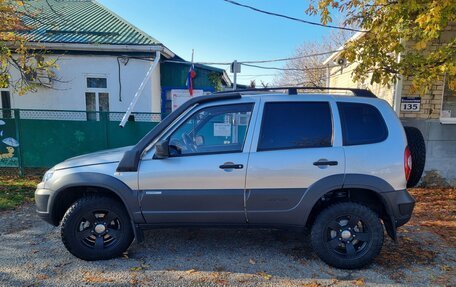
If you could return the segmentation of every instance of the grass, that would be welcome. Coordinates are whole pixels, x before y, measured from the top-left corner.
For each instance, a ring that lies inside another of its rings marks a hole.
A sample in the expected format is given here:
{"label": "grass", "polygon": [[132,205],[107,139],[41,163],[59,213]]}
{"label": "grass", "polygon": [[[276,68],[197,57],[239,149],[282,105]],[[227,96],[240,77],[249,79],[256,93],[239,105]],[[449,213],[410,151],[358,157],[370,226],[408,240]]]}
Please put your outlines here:
{"label": "grass", "polygon": [[15,176],[8,176],[0,175],[0,211],[9,210],[13,209],[27,202],[33,202],[34,192],[38,183],[40,182],[40,177],[34,176],[21,177]]}

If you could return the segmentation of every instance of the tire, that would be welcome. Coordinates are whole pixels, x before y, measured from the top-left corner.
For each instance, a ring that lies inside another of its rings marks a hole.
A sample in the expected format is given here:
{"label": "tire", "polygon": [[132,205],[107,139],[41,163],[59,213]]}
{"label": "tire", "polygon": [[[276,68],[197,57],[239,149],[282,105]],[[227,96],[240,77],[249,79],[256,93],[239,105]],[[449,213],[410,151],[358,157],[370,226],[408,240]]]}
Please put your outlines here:
{"label": "tire", "polygon": [[70,253],[79,258],[87,261],[111,259],[119,256],[128,249],[134,237],[131,222],[129,216],[124,207],[120,202],[112,198],[100,196],[92,196],[79,199],[69,208],[62,219],[61,232],[62,242]]}
{"label": "tire", "polygon": [[345,269],[357,269],[366,266],[371,263],[376,256],[380,253],[383,243],[384,237],[384,232],[382,224],[377,214],[367,207],[361,204],[348,202],[336,203],[325,208],[317,217],[312,227],[311,234],[311,241],[312,247],[321,260],[333,267]]}
{"label": "tire", "polygon": [[420,180],[424,170],[426,157],[426,148],[424,138],[420,130],[414,127],[405,126],[404,128],[406,135],[409,149],[411,153],[412,159],[412,168],[410,176],[407,182],[407,187],[413,187],[417,185]]}

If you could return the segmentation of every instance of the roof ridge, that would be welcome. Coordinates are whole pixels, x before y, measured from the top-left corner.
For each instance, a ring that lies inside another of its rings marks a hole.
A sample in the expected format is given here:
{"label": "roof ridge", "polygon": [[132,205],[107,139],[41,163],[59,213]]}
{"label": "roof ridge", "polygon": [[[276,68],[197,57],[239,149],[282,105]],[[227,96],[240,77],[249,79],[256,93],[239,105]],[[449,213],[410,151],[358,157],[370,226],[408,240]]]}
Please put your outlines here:
{"label": "roof ridge", "polygon": [[51,43],[84,44],[130,45],[135,46],[154,46],[165,47],[162,43],[95,0],[37,0],[31,2],[35,10],[40,11],[39,16],[43,21],[39,19],[24,19],[24,21],[30,22],[31,29],[22,33],[28,37],[30,42]]}

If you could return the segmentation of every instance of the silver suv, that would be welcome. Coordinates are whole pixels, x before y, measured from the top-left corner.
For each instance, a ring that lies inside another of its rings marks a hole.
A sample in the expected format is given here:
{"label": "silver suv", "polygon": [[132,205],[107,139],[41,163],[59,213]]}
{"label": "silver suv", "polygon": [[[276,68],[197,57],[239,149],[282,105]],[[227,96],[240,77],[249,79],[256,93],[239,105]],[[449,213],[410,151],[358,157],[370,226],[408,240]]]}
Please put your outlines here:
{"label": "silver suv", "polygon": [[406,192],[407,180],[411,172],[411,156],[403,126],[390,106],[366,90],[350,89],[355,96],[327,94],[297,94],[295,89],[289,89],[287,93],[233,92],[192,98],[167,117],[134,146],[76,157],[62,162],[46,172],[35,193],[37,212],[44,219],[55,226],[60,224],[63,243],[72,254],[84,260],[108,259],[121,255],[129,246],[134,238],[140,243],[143,239],[143,230],[156,227],[225,226],[310,229],[313,249],[321,259],[330,265],[341,268],[359,268],[368,264],[379,254],[384,240],[384,230],[396,240],[396,228],[410,220],[415,200]]}

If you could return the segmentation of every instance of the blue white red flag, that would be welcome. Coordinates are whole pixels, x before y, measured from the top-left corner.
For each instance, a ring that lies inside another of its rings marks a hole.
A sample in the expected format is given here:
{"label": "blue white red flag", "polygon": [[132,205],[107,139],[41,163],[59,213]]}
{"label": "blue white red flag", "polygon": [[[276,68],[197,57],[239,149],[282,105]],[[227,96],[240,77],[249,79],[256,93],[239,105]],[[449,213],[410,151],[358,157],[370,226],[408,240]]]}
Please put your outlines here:
{"label": "blue white red flag", "polygon": [[193,96],[193,80],[196,76],[196,73],[194,69],[194,65],[192,64],[190,67],[187,77],[186,85],[188,89],[191,96]]}

